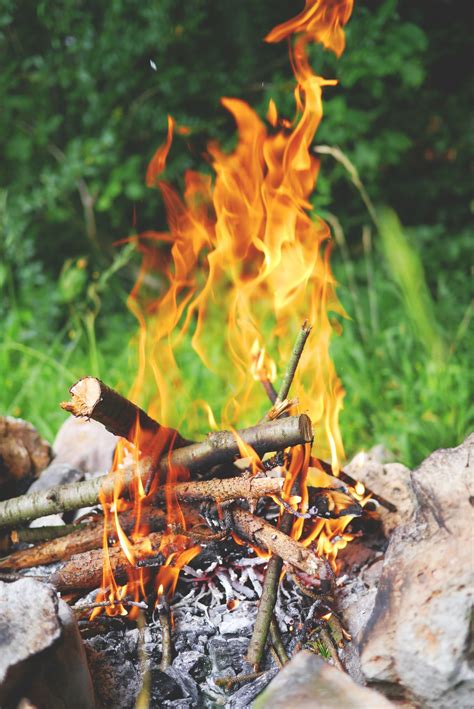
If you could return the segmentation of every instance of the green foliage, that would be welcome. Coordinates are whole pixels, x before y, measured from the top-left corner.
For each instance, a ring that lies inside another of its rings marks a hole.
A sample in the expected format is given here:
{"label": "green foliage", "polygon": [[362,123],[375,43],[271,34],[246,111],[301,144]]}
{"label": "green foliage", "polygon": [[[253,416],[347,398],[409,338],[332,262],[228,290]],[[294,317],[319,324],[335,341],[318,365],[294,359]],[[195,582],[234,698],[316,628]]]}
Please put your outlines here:
{"label": "green foliage", "polygon": [[[269,2],[192,0],[148,3],[114,0],[108,3],[0,0],[0,48],[3,54],[0,81],[0,323],[0,369],[3,375],[0,410],[31,419],[50,440],[64,416],[56,406],[74,379],[87,372],[106,375],[108,381],[126,391],[136,367],[134,349],[126,346],[136,327],[124,304],[137,272],[131,247],[118,249],[112,244],[133,231],[164,227],[163,207],[155,192],[144,188],[146,164],[164,137],[168,112],[192,130],[189,138],[177,138],[168,161],[168,177],[178,182],[186,167],[205,169],[205,144],[210,137],[231,145],[233,125],[219,105],[221,95],[244,97],[264,115],[271,95],[284,115],[293,116],[292,79],[284,46],[261,42],[270,27],[295,14],[295,4],[287,0]],[[468,331],[472,312],[469,291],[470,220],[472,208],[469,175],[474,143],[469,124],[473,86],[466,68],[470,60],[470,25],[455,0],[372,0],[357,2],[347,30],[347,50],[340,60],[315,47],[312,59],[321,75],[339,78],[339,86],[325,89],[325,116],[316,140],[332,149],[321,155],[322,167],[313,205],[329,219],[335,236],[334,262],[342,301],[352,317],[332,351],[347,392],[342,424],[348,454],[382,440],[405,462],[412,465],[437,446],[457,444],[471,425]],[[184,348],[180,356],[189,373],[182,401],[206,396],[218,405],[225,392],[209,377],[204,377]],[[380,232],[368,233],[370,203],[392,205],[405,227],[403,232],[393,214],[375,218]]]}

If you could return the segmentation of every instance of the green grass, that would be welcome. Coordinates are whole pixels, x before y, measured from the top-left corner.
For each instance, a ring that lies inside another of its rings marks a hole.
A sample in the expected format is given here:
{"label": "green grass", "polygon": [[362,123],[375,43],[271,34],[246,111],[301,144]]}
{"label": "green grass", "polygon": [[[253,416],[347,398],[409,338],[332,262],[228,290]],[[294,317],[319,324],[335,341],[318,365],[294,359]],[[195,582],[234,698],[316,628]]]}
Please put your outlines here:
{"label": "green grass", "polygon": [[[406,234],[393,211],[375,211],[369,202],[369,212],[376,224],[375,237],[365,227],[360,243],[349,245],[335,216],[326,214],[335,234],[334,271],[340,283],[339,296],[351,319],[343,321],[343,334],[333,339],[332,354],[347,393],[340,423],[347,456],[382,442],[398,459],[412,468],[434,449],[459,444],[473,427],[471,357],[472,343],[468,336],[473,309],[462,259],[453,251],[451,266],[438,268],[440,235],[435,241],[429,229]],[[136,372],[136,352],[129,343],[135,332],[135,321],[126,308],[126,286],[116,273],[125,266],[130,271],[133,265],[130,247],[125,247],[103,273],[88,273],[81,259],[66,263],[58,285],[31,276],[18,294],[7,276],[3,286],[10,305],[3,318],[0,357],[2,384],[0,391],[0,413],[22,417],[32,422],[50,442],[66,416],[59,406],[73,382],[85,374],[97,375],[126,394]],[[188,435],[184,406],[197,399],[207,399],[217,412],[233,386],[231,377],[224,383],[206,372],[186,342],[178,355],[185,375],[185,390],[176,393],[176,417],[184,417],[183,432]],[[207,327],[208,350],[219,357],[220,332]],[[430,264],[430,289],[418,250],[413,245],[416,240],[424,245],[424,260]],[[267,405],[262,391],[262,410]],[[431,291],[438,293],[436,302]]]}

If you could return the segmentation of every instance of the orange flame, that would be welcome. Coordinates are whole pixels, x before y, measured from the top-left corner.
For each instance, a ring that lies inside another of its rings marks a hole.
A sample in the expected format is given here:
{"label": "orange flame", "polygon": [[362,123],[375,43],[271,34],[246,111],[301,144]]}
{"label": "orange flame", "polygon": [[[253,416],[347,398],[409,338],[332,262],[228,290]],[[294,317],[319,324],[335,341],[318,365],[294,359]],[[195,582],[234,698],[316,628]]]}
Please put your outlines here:
{"label": "orange flame", "polygon": [[[184,354],[189,362],[191,348],[202,376],[215,378],[224,394],[220,412],[221,426],[244,425],[268,407],[259,380],[274,380],[276,373],[274,357],[284,364],[289,360],[293,337],[306,318],[314,327],[300,361],[292,393],[312,419],[320,457],[329,457],[336,475],[344,454],[338,420],[344,394],[328,351],[333,328],[330,313],[346,316],[335,294],[335,281],[330,268],[329,227],[311,212],[311,202],[320,164],[310,148],[323,115],[322,88],[337,83],[314,74],[305,51],[309,42],[319,42],[339,56],[345,47],[344,27],[352,12],[352,0],[307,0],[302,13],[274,28],[265,39],[272,43],[297,35],[289,53],[296,82],[294,94],[296,110],[293,120],[280,118],[274,100],[268,104],[267,125],[245,101],[223,97],[221,104],[233,116],[237,129],[237,147],[227,154],[214,141],[208,145],[208,156],[215,178],[187,170],[183,196],[162,178],[175,133],[184,133],[169,116],[167,138],[157,150],[147,169],[146,184],[160,190],[168,218],[168,232],[147,232],[135,238],[143,257],[139,276],[128,301],[139,322],[138,342],[139,365],[131,396],[136,401],[152,388],[146,383],[152,374],[157,394],[148,407],[149,413],[167,426],[185,425],[184,434],[198,433],[202,417],[191,415],[203,406],[213,427],[217,425],[212,408],[196,398],[181,367]],[[132,496],[137,522],[130,540],[120,525],[120,462],[114,466],[117,484],[112,505],[104,500],[107,527],[112,514],[118,540],[130,564],[129,582],[126,587],[117,588],[108,563],[104,565],[104,589],[110,589],[111,598],[122,600],[125,593],[135,594],[144,587],[144,571],[134,567],[136,556],[133,543],[145,532],[140,509],[146,494],[138,474]],[[189,545],[189,538],[171,532],[176,526],[185,529],[185,520],[171,491],[167,499],[169,534],[164,535],[160,550],[167,557],[156,578],[156,587],[167,596],[173,592],[181,569],[200,549]],[[308,503],[306,477],[312,473],[309,444],[292,449],[283,494],[305,513]],[[351,516],[335,520],[320,520],[304,540],[305,545],[317,540],[318,551],[333,560],[350,536],[344,533]],[[165,285],[159,296],[150,302],[146,295],[149,273],[158,272]],[[250,455],[254,472],[262,466],[259,458],[240,441],[241,454]],[[295,539],[303,535],[304,519],[295,519],[292,532]],[[163,444],[150,452],[156,461],[164,449]],[[270,343],[272,358],[258,345],[262,342]],[[186,473],[170,470],[169,483]],[[138,430],[134,455],[139,456],[140,434]],[[223,343],[219,354],[212,341]],[[116,606],[108,610],[121,613],[124,609]],[[107,531],[103,540],[107,550]]]}

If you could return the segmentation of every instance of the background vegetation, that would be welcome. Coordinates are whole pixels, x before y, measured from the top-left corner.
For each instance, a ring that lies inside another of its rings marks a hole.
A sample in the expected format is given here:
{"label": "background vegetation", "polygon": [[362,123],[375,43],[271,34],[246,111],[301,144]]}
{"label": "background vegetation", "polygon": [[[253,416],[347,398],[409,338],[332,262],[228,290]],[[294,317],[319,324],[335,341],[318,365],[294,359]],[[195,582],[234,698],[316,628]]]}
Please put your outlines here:
{"label": "background vegetation", "polygon": [[[136,275],[137,259],[130,249],[113,247],[113,243],[131,231],[164,226],[161,201],[143,185],[146,165],[164,135],[168,112],[192,129],[192,138],[175,142],[167,176],[178,181],[186,167],[202,168],[205,144],[211,136],[229,144],[233,127],[218,102],[222,95],[238,96],[264,111],[272,95],[283,113],[292,114],[291,77],[284,47],[261,42],[270,28],[295,12],[291,1],[197,0],[138,3],[131,0],[88,1],[0,0],[0,45],[3,59],[0,77],[0,220],[1,411],[29,419],[51,440],[64,417],[57,407],[71,383],[84,372],[99,374],[125,391],[134,374],[134,350],[126,346],[136,326],[124,303]],[[325,147],[314,207],[329,220],[335,236],[334,267],[341,285],[339,295],[352,318],[332,347],[336,365],[347,390],[342,424],[347,453],[382,442],[410,466],[438,446],[458,444],[472,425],[469,322],[472,314],[469,258],[473,141],[469,126],[473,87],[469,74],[471,39],[469,19],[455,0],[359,0],[347,29],[347,51],[339,61],[320,50],[314,50],[314,63],[324,76],[339,78],[339,86],[326,90],[325,117],[317,141]],[[371,205],[390,205],[395,211],[374,211]]]}

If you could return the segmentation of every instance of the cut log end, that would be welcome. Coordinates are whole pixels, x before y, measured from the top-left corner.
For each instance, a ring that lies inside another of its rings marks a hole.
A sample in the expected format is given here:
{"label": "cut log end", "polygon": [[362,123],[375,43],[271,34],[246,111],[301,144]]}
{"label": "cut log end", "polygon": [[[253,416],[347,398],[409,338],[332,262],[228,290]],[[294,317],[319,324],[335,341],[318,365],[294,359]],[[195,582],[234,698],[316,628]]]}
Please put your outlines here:
{"label": "cut log end", "polygon": [[101,382],[96,378],[88,376],[81,379],[70,388],[71,401],[60,403],[61,408],[76,416],[87,417],[91,417],[94,409],[100,401],[102,388]]}
{"label": "cut log end", "polygon": [[312,441],[313,437],[313,432],[311,420],[306,414],[301,414],[299,418],[299,422],[301,435],[302,440],[308,443]]}

